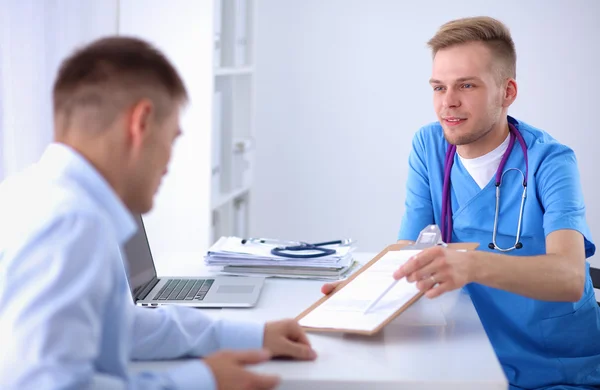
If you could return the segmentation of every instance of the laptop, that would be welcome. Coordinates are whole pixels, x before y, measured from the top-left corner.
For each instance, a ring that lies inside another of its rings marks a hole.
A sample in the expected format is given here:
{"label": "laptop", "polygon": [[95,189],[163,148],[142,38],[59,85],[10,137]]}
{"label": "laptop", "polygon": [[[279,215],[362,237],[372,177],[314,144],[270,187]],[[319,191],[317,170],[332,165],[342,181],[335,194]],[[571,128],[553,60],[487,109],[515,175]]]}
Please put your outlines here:
{"label": "laptop", "polygon": [[124,256],[129,272],[129,283],[135,304],[139,306],[154,307],[165,305],[178,305],[194,307],[254,307],[258,299],[265,279],[265,277],[212,276],[190,278],[182,277],[158,278],[141,215],[135,216],[139,231],[124,245]]}

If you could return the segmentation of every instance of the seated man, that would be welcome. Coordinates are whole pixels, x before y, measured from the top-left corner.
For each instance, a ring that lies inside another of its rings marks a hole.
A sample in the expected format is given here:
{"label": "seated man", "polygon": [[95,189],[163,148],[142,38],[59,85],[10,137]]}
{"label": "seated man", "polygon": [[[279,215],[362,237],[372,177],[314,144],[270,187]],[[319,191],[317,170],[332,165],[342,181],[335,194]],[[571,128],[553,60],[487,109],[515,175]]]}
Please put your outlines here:
{"label": "seated man", "polygon": [[[432,298],[451,290],[464,287],[470,296],[507,377],[513,389],[588,389],[600,384],[600,311],[596,302],[586,259],[596,252],[585,218],[585,210],[575,155],[572,150],[558,142],[545,132],[507,115],[508,109],[517,96],[515,48],[508,29],[499,21],[484,17],[460,19],[445,24],[429,42],[433,56],[432,88],[434,106],[439,122],[425,126],[415,135],[409,161],[406,207],[399,235],[401,242],[416,240],[420,231],[431,223],[439,225],[445,242],[478,242],[480,251],[459,252],[438,247],[424,250],[392,275],[397,279],[405,277]],[[335,285],[323,286],[323,293],[329,293]]]}
{"label": "seated man", "polygon": [[[79,50],[63,62],[53,88],[55,139],[36,165],[0,185],[0,389],[6,389],[172,389],[269,389],[276,386],[278,377],[250,373],[243,366],[281,355],[308,360],[316,357],[304,332],[295,321],[288,320],[259,324],[210,319],[197,310],[178,307],[152,310],[133,306],[119,249],[135,233],[136,225],[132,215],[148,212],[170,159],[173,142],[179,134],[179,110],[188,98],[185,86],[173,66],[160,52],[141,40],[118,37],[99,40]],[[165,359],[186,356],[203,356],[173,371],[127,375],[127,364],[131,358]]]}

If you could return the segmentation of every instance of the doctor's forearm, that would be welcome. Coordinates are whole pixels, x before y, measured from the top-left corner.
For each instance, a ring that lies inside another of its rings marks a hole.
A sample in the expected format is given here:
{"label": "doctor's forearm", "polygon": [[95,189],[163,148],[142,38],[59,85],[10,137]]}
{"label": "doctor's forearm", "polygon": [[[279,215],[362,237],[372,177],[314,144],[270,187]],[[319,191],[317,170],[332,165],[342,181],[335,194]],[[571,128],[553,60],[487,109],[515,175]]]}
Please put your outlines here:
{"label": "doctor's forearm", "polygon": [[585,274],[584,267],[574,267],[571,262],[565,260],[562,255],[552,254],[530,257],[510,256],[485,252],[473,252],[474,258],[473,282],[508,291],[535,299],[550,301],[576,301],[580,299],[583,293],[585,282]]}

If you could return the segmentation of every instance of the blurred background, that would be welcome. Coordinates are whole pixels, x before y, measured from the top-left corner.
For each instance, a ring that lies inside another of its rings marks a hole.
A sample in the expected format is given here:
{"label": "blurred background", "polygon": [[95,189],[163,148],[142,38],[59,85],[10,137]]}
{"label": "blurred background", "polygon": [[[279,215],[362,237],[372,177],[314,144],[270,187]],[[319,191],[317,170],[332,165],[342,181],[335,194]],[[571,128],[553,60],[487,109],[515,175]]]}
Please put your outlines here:
{"label": "blurred background", "polygon": [[589,225],[596,240],[600,239],[600,174],[598,116],[600,97],[594,87],[600,61],[600,2],[595,0],[561,1],[542,0],[489,2],[471,0],[406,2],[387,0],[180,0],[32,1],[2,0],[0,11],[0,175],[4,178],[36,160],[52,137],[50,90],[59,63],[74,47],[108,34],[136,35],[152,41],[175,62],[193,97],[182,119],[184,136],[177,144],[171,170],[158,196],[155,209],[146,218],[151,245],[158,264],[166,262],[173,252],[197,252],[199,258],[219,235],[256,236],[314,241],[353,237],[362,251],[377,251],[395,241],[404,206],[407,159],[413,134],[422,126],[435,120],[429,83],[432,58],[426,44],[444,22],[460,17],[486,15],[500,19],[510,28],[516,45],[519,96],[508,113],[546,131],[575,150],[579,163]]}

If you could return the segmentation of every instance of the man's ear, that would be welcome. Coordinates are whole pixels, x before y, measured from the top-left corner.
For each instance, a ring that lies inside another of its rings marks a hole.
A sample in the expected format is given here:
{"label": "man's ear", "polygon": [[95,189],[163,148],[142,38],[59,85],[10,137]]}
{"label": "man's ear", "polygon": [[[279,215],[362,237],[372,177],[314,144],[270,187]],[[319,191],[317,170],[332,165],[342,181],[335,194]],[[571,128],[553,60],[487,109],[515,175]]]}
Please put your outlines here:
{"label": "man's ear", "polygon": [[154,113],[154,104],[148,99],[143,99],[135,103],[130,112],[128,127],[128,135],[131,141],[134,146],[139,146],[149,135],[151,119]]}
{"label": "man's ear", "polygon": [[517,84],[515,80],[511,78],[508,78],[505,82],[504,94],[503,99],[503,107],[508,107],[515,101],[517,96],[518,90]]}

